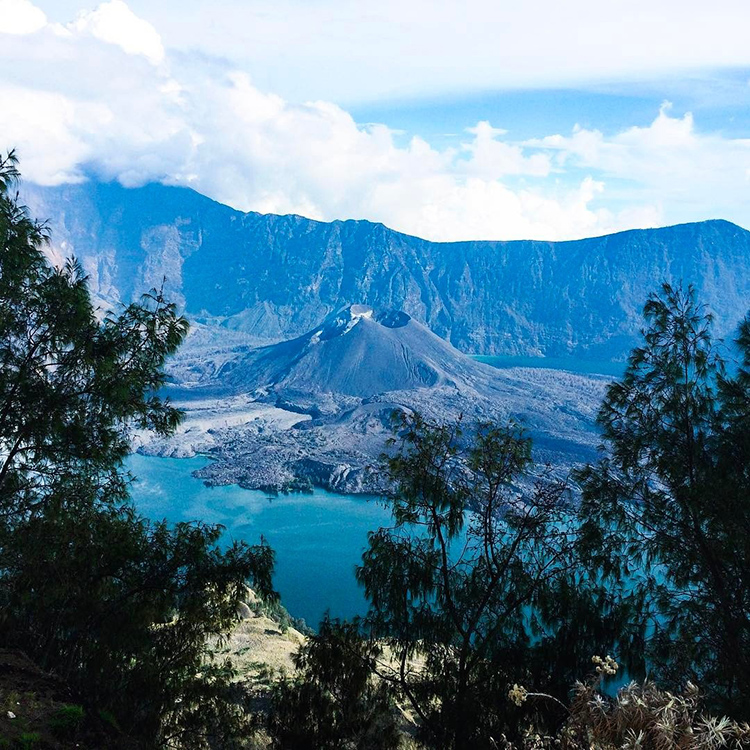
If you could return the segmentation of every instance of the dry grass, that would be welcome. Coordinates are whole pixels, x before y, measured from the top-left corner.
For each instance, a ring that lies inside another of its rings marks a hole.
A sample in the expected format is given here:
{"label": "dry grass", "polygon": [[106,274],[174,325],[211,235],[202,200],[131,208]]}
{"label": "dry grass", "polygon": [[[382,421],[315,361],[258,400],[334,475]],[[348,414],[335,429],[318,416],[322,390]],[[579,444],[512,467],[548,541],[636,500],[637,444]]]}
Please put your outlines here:
{"label": "dry grass", "polygon": [[295,629],[290,627],[284,632],[279,624],[267,616],[260,614],[241,621],[232,633],[226,646],[227,654],[243,677],[249,677],[262,666],[267,671],[277,673],[282,672],[291,673],[295,670],[292,657],[305,641],[305,636]]}
{"label": "dry grass", "polygon": [[[599,675],[585,683],[578,683],[569,709],[570,715],[563,729],[554,736],[543,735],[530,726],[521,744],[517,746],[502,738],[496,747],[509,750],[710,750],[750,748],[750,725],[737,723],[727,718],[707,715],[702,711],[700,691],[690,683],[682,693],[677,694],[662,690],[650,682],[630,684],[620,690],[615,698],[604,696],[599,689]],[[536,699],[545,699],[544,695],[536,695]]]}

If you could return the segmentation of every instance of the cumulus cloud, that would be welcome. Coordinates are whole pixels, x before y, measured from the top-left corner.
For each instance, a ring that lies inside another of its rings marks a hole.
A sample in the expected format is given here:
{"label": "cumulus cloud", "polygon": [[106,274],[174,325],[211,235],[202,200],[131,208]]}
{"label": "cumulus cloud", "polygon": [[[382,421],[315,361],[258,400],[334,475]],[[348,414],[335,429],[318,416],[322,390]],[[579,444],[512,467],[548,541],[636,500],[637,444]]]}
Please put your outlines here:
{"label": "cumulus cloud", "polygon": [[630,193],[637,192],[647,201],[681,206],[681,210],[692,214],[694,218],[707,218],[706,212],[720,207],[730,216],[721,216],[747,224],[749,218],[750,181],[747,176],[750,165],[750,138],[728,138],[715,134],[703,134],[697,131],[692,113],[676,116],[671,114],[672,104],[665,102],[653,121],[647,126],[631,127],[611,136],[605,136],[601,131],[577,128],[568,136],[556,135],[525,143],[531,149],[541,148],[554,155],[553,160],[560,169],[582,169],[595,172],[606,180],[624,181]]}
{"label": "cumulus cloud", "polygon": [[47,22],[46,14],[27,0],[0,0],[0,33],[24,35],[35,32],[45,26]]}
{"label": "cumulus cloud", "polygon": [[135,15],[123,0],[109,0],[94,10],[81,12],[76,20],[68,26],[71,30],[80,34],[90,34],[100,40],[117,45],[127,53],[143,55],[153,63],[162,62],[165,54],[160,35],[152,25]]}
{"label": "cumulus cloud", "polygon": [[691,186],[697,174],[726,168],[746,203],[749,162],[746,142],[699,134],[690,115],[673,116],[665,105],[648,127],[632,127],[614,135],[583,129],[526,142],[514,142],[510,134],[486,121],[468,128],[455,145],[438,149],[417,135],[406,141],[385,125],[360,126],[345,109],[323,100],[297,105],[260,89],[248,75],[216,59],[195,54],[167,53],[156,29],[132,13],[122,0],[111,0],[64,26],[48,23],[22,36],[7,35],[0,46],[0,97],[0,145],[17,146],[25,176],[46,185],[81,180],[92,174],[133,186],[152,180],[188,186],[243,210],[301,214],[320,219],[367,218],[431,239],[516,238],[565,239],[664,222],[666,198],[683,191],[681,200],[698,202],[708,188]]}

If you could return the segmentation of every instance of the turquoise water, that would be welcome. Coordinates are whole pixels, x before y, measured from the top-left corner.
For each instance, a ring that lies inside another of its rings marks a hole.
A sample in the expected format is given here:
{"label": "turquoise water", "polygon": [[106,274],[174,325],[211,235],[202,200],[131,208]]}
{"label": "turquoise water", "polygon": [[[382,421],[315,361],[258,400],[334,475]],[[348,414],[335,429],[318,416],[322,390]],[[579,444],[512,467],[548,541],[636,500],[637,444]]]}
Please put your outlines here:
{"label": "turquoise water", "polygon": [[474,359],[500,369],[515,367],[524,367],[565,370],[576,373],[585,374],[599,374],[617,377],[621,377],[625,370],[626,364],[618,362],[574,359],[570,358],[548,357],[512,356],[496,356],[474,355]]}
{"label": "turquoise water", "polygon": [[191,476],[191,472],[207,463],[206,458],[174,459],[150,457],[134,454],[128,459],[127,467],[139,480],[130,488],[134,503],[143,514],[154,519],[165,518],[172,522],[193,520],[224,524],[227,538],[257,543],[263,535],[276,552],[275,588],[280,592],[283,603],[293,616],[303,618],[315,628],[328,608],[334,617],[349,617],[366,612],[366,600],[354,577],[354,569],[367,545],[367,532],[389,524],[390,514],[381,502],[361,497],[333,494],[317,489],[311,494],[270,496],[262,492],[243,489],[237,486],[206,487],[201,480]]}

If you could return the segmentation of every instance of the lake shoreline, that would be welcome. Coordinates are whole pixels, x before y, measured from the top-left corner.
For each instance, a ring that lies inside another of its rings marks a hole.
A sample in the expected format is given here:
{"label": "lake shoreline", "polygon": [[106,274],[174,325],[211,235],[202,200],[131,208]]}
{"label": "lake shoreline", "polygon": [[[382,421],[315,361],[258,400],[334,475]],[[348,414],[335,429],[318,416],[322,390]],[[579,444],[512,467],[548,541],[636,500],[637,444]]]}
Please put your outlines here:
{"label": "lake shoreline", "polygon": [[367,534],[391,523],[390,510],[380,498],[337,494],[317,489],[310,494],[269,495],[258,490],[243,489],[236,485],[208,486],[191,473],[208,459],[204,457],[180,458],[164,458],[133,453],[126,459],[126,467],[136,478],[131,487],[131,496],[136,509],[147,517],[171,522],[196,521],[212,524],[219,523],[225,526],[224,543],[239,540],[256,545],[264,537],[276,553],[275,588],[279,591],[283,605],[293,617],[302,619],[315,629],[327,610],[334,617],[349,618],[366,613],[366,600],[353,574],[367,545]]}

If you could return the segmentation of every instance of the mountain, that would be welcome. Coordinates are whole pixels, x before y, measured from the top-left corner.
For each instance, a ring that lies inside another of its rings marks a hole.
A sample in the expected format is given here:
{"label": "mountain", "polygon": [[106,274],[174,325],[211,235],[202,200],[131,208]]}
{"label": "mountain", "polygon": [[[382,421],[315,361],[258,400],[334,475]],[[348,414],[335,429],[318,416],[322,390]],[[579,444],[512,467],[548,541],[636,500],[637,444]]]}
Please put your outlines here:
{"label": "mountain", "polygon": [[166,291],[211,332],[217,326],[255,343],[269,343],[300,336],[327,316],[349,304],[362,303],[377,309],[400,309],[466,353],[621,359],[636,342],[645,297],[663,281],[694,283],[701,300],[714,312],[719,336],[731,334],[750,302],[750,232],[722,220],[646,230],[635,230],[597,238],[557,243],[532,241],[436,243],[405,235],[367,221],[318,222],[292,215],[282,216],[238,212],[187,189],[153,184],[134,190],[111,184],[90,182],[49,188],[26,185],[23,196],[35,215],[49,218],[56,250],[81,258],[96,294],[105,300],[127,300],[166,279]]}
{"label": "mountain", "polygon": [[216,380],[244,390],[261,388],[279,393],[332,393],[364,398],[387,392],[446,386],[468,390],[480,383],[486,383],[492,370],[470,359],[404,312],[393,310],[376,310],[366,305],[350,305],[330,316],[315,329],[296,339],[257,349],[225,364],[216,375]]}
{"label": "mountain", "polygon": [[599,435],[594,422],[608,380],[605,376],[579,376],[568,372],[518,368],[497,370],[467,356],[402,311],[348,304],[296,339],[254,349],[244,347],[216,353],[207,361],[197,352],[183,359],[170,395],[187,416],[175,435],[165,440],[146,436],[138,448],[145,452],[175,457],[209,453],[214,460],[196,474],[211,484],[237,483],[253,489],[299,489],[315,485],[344,492],[379,492],[382,476],[369,470],[388,447],[395,413],[418,413],[440,423],[450,423],[462,417],[468,430],[477,422],[521,423],[533,439],[536,459],[564,476],[574,464],[595,458]]}

